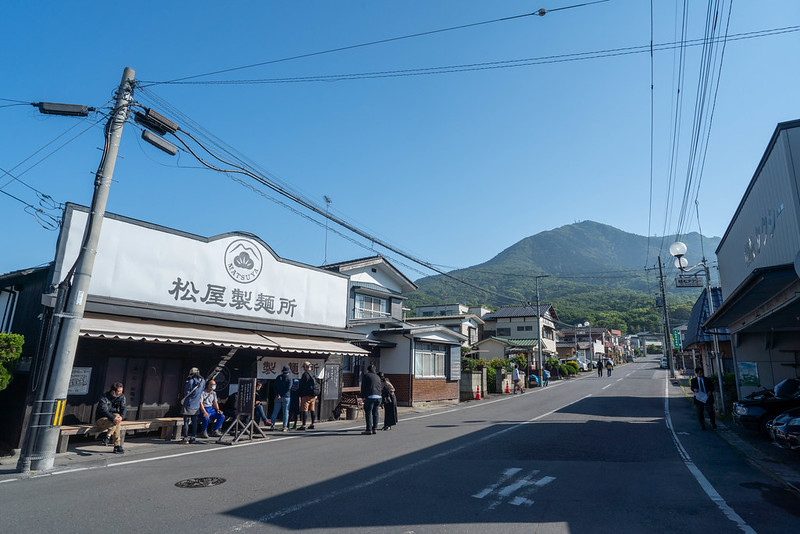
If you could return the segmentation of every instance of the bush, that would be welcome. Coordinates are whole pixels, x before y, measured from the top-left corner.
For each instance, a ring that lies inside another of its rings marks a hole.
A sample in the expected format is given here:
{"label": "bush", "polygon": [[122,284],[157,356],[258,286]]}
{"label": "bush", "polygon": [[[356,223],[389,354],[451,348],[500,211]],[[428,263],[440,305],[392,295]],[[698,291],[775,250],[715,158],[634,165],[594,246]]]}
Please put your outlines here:
{"label": "bush", "polygon": [[489,366],[487,369],[487,385],[488,393],[496,393],[496,376],[497,370],[495,367]]}
{"label": "bush", "polygon": [[0,333],[0,391],[4,390],[8,385],[12,379],[12,375],[11,371],[16,361],[20,356],[22,352],[22,347],[24,343],[24,338],[22,335],[9,333]]}
{"label": "bush", "polygon": [[576,361],[569,361],[564,364],[569,368],[568,371],[571,375],[574,374],[578,374],[579,370],[579,367]]}
{"label": "bush", "polygon": [[560,376],[565,377],[569,376],[569,368],[565,365],[559,365],[558,368]]}

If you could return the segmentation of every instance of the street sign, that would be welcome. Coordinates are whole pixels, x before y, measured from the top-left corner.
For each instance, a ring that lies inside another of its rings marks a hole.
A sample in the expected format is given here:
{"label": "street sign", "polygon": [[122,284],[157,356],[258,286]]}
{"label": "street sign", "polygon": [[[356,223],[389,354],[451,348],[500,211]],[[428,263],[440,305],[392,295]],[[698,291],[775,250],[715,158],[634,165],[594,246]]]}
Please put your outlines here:
{"label": "street sign", "polygon": [[677,350],[680,350],[680,335],[678,330],[674,329],[672,333],[673,335],[673,348]]}
{"label": "street sign", "polygon": [[697,274],[693,275],[687,274],[679,274],[675,280],[677,288],[682,288],[704,287],[704,282]]}

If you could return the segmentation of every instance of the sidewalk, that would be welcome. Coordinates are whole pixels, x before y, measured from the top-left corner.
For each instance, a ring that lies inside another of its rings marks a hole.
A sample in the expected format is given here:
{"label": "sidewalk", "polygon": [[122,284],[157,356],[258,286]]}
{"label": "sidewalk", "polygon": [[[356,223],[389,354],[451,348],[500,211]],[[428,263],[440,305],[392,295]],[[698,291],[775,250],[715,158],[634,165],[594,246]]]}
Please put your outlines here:
{"label": "sidewalk", "polygon": [[[732,447],[745,456],[749,462],[775,480],[796,492],[800,494],[800,454],[778,447],[766,434],[747,430],[734,423],[731,417],[728,413],[725,418],[717,420],[718,429],[716,433]],[[687,403],[693,403],[693,396],[689,386],[690,377],[686,375],[676,375],[676,379],[672,381],[673,386],[681,388]]]}
{"label": "sidewalk", "polygon": [[[121,455],[113,454],[113,446],[104,446],[97,440],[74,439],[70,441],[67,452],[56,454],[53,468],[49,473],[80,468],[92,468],[105,467],[113,463],[132,460],[148,454],[173,454],[219,446],[216,442],[217,438],[202,439],[198,438],[196,445],[182,445],[179,440],[166,441],[158,437],[156,433],[145,435],[140,434],[126,437],[124,444],[125,453]],[[318,422],[316,430],[304,432],[291,431],[287,433],[265,432],[268,440],[273,436],[282,438],[328,431],[339,431],[353,426],[363,431],[364,420],[362,411],[357,419]],[[3,479],[29,476],[15,471],[19,455],[0,457],[0,483]],[[440,409],[451,408],[451,404],[432,404],[410,407],[398,406],[398,415],[400,420],[413,414],[424,413]],[[251,442],[248,438],[243,438],[237,443],[242,444]],[[225,444],[231,443],[231,436],[226,436]],[[264,441],[260,436],[256,440]]]}

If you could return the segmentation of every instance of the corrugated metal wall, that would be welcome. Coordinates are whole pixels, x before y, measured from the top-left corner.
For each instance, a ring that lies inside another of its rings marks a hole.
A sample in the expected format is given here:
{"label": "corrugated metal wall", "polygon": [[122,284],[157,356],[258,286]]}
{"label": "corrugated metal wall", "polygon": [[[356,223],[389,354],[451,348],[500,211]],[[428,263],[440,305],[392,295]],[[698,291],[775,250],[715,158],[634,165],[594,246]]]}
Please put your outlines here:
{"label": "corrugated metal wall", "polygon": [[798,225],[798,215],[800,208],[797,193],[797,175],[790,148],[790,141],[795,145],[793,153],[799,152],[800,127],[781,132],[734,220],[718,252],[721,284],[724,298],[728,297],[754,269],[793,263],[796,255],[800,249],[800,229]]}

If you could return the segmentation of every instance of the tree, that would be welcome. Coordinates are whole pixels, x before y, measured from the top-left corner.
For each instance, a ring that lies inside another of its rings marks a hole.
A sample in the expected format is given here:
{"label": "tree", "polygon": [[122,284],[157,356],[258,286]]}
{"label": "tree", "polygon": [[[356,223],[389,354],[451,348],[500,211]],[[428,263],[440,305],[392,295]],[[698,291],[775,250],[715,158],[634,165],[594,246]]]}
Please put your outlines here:
{"label": "tree", "polygon": [[24,343],[24,338],[22,335],[9,333],[0,333],[0,391],[4,390],[8,385],[12,378],[11,370],[22,352],[22,347]]}

